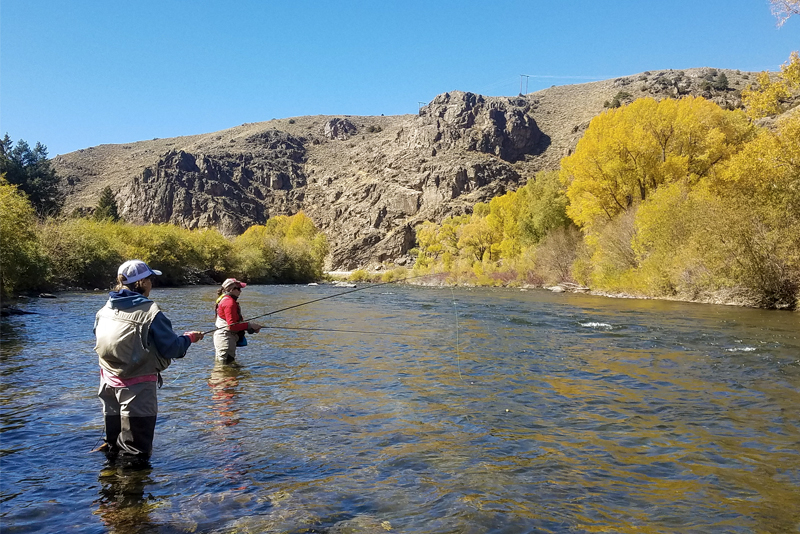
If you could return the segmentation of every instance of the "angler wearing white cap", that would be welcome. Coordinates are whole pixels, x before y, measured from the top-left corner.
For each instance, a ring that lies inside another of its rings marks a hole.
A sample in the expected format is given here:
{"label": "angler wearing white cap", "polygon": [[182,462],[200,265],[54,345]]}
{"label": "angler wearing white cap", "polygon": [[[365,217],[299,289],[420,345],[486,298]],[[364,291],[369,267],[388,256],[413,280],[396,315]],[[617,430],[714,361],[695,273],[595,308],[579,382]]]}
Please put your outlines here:
{"label": "angler wearing white cap", "polygon": [[153,286],[151,277],[163,274],[140,260],[129,260],[119,267],[116,287],[110,293],[106,305],[97,313],[94,329],[97,341],[95,349],[98,355],[101,369],[101,382],[98,396],[102,403],[105,422],[105,442],[98,450],[103,450],[111,461],[117,457],[135,460],[146,460],[151,454],[157,415],[157,384],[161,383],[160,372],[166,369],[174,359],[184,357],[190,345],[202,339],[203,332],[190,331],[178,336],[173,332],[171,322],[160,310],[156,303],[148,299]]}
{"label": "angler wearing white cap", "polygon": [[247,284],[234,278],[228,278],[223,282],[221,287],[218,291],[218,297],[216,303],[216,325],[217,329],[214,333],[215,357],[218,361],[229,363],[233,362],[235,358],[236,347],[247,345],[245,333],[258,333],[263,326],[257,323],[244,321],[238,299],[242,290]]}

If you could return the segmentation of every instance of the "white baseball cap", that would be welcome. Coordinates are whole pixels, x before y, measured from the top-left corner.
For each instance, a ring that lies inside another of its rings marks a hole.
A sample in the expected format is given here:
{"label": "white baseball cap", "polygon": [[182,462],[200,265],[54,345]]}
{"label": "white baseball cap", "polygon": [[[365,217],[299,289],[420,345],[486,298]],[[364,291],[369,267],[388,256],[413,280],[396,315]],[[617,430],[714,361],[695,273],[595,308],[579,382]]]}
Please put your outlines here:
{"label": "white baseball cap", "polygon": [[162,275],[161,271],[152,269],[144,262],[140,260],[129,260],[121,265],[118,270],[118,275],[122,275],[125,279],[125,283],[133,283],[153,275]]}

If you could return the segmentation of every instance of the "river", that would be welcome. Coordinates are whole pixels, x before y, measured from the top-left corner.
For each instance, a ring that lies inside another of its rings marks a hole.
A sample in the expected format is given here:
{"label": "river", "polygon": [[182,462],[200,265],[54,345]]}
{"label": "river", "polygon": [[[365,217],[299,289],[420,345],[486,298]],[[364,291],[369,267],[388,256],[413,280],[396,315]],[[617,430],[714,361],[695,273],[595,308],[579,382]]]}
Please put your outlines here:
{"label": "river", "polygon": [[[0,530],[5,533],[257,533],[545,533],[612,532],[619,533],[798,532],[800,528],[800,314],[710,305],[512,290],[429,288],[393,284],[368,289],[273,314],[231,365],[215,364],[210,335],[165,372],[151,466],[137,471],[105,464],[103,455],[91,452],[103,435],[92,327],[95,312],[105,303],[105,292],[63,293],[55,299],[34,299],[20,307],[39,314],[2,319],[1,328]],[[155,289],[152,294],[178,331],[213,328],[214,287]],[[247,286],[240,300],[246,317],[253,316],[344,291],[328,285],[311,286]]]}

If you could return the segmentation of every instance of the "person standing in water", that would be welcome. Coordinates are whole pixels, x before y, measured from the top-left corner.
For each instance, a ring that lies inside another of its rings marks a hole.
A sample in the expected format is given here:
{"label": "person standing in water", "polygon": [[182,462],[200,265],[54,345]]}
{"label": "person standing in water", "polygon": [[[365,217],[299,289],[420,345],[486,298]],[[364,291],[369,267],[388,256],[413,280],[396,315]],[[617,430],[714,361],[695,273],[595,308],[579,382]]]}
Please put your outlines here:
{"label": "person standing in water", "polygon": [[263,326],[253,322],[244,321],[238,300],[242,290],[247,284],[239,281],[234,278],[227,278],[218,291],[218,297],[216,301],[216,325],[217,329],[214,334],[215,356],[216,360],[227,363],[232,363],[235,359],[236,347],[247,345],[245,333],[258,333]]}
{"label": "person standing in water", "polygon": [[153,277],[163,273],[151,268],[142,260],[129,260],[118,268],[117,284],[104,307],[97,312],[94,327],[96,342],[95,350],[98,354],[101,371],[101,381],[98,396],[102,402],[105,426],[105,441],[97,450],[104,451],[109,459],[124,458],[134,461],[146,461],[151,455],[158,408],[156,387],[162,383],[160,372],[168,367],[174,359],[183,358],[191,344],[203,339],[203,332],[191,331],[178,336],[173,332],[171,323],[155,303],[148,298],[153,286]]}

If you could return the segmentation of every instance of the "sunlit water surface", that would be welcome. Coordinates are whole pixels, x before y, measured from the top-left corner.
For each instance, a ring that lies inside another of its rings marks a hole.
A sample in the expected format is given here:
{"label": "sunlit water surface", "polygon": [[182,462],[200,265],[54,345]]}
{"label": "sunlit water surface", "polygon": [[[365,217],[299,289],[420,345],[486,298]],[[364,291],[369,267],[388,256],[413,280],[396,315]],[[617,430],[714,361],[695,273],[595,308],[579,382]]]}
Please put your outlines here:
{"label": "sunlit water surface", "polygon": [[[669,302],[622,300],[538,291],[434,289],[389,284],[274,314],[263,321],[274,328],[250,337],[234,365],[215,365],[210,335],[165,372],[152,466],[140,471],[104,466],[104,456],[89,453],[103,435],[100,405],[95,396],[99,381],[92,331],[94,312],[105,303],[105,293],[66,293],[53,300],[33,300],[21,307],[40,314],[3,319],[0,388],[2,474],[2,533],[364,532],[448,533],[597,532],[799,532],[800,523],[800,314]],[[178,330],[212,328],[214,288],[156,289],[152,294]],[[343,291],[324,286],[249,286],[240,300],[247,317]]]}

